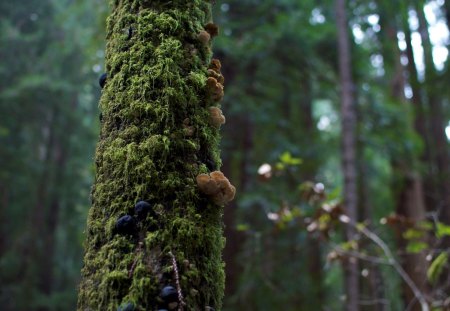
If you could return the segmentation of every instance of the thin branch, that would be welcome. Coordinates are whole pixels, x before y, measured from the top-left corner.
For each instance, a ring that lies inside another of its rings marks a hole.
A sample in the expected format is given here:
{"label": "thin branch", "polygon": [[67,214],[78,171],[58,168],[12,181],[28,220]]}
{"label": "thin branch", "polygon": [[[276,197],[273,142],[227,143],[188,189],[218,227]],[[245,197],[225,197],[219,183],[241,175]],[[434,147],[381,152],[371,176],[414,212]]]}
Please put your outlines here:
{"label": "thin branch", "polygon": [[356,229],[382,249],[389,262],[394,268],[409,287],[413,293],[415,297],[419,302],[421,306],[422,311],[431,311],[425,297],[413,281],[398,262],[393,255],[393,254],[385,242],[375,234],[369,230],[364,226],[358,226],[355,222],[345,215],[340,215],[339,219],[342,223],[350,226]]}
{"label": "thin branch", "polygon": [[338,246],[333,247],[339,254],[346,255],[360,259],[366,261],[376,264],[393,265],[390,261],[383,258],[381,258],[364,254],[359,252],[345,250]]}

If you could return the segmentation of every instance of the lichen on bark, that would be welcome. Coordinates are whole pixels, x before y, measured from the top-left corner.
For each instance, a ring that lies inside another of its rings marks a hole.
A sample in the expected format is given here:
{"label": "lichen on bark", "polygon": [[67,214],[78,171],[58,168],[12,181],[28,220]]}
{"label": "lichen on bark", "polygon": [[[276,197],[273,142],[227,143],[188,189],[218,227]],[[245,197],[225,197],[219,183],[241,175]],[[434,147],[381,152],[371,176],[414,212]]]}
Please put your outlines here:
{"label": "lichen on bark", "polygon": [[[185,302],[184,310],[205,310],[208,306],[220,311],[224,285],[224,274],[221,253],[224,243],[222,235],[222,207],[216,205],[198,191],[196,175],[209,173],[220,166],[218,128],[210,124],[209,108],[218,105],[211,97],[206,86],[211,55],[210,43],[197,38],[211,20],[210,3],[204,0],[151,1],[147,0],[116,0],[111,2],[112,10],[107,22],[106,70],[107,78],[100,102],[102,116],[100,137],[96,152],[96,177],[92,192],[92,206],[88,217],[85,259],[79,291],[78,311],[117,310],[120,305],[131,303],[136,310],[155,310],[161,306],[160,290],[165,286],[175,286],[172,260],[168,253],[173,253],[178,264],[179,282]],[[135,235],[117,234],[115,228],[117,220],[126,214],[133,215],[133,207],[140,199],[150,202],[154,211],[138,222]]]}

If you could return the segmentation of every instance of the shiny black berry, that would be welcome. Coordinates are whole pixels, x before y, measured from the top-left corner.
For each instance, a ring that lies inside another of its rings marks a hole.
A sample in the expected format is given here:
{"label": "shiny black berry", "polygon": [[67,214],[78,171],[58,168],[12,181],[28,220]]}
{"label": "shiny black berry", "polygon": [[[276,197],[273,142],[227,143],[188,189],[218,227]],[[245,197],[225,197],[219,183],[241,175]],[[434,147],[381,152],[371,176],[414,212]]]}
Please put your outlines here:
{"label": "shiny black berry", "polygon": [[204,161],[205,164],[210,171],[212,171],[216,170],[217,166],[215,162],[210,158],[205,158]]}
{"label": "shiny black berry", "polygon": [[148,215],[153,212],[152,205],[149,203],[145,201],[140,201],[138,202],[137,202],[134,208],[134,211],[137,218],[141,220],[145,219],[147,216]]}
{"label": "shiny black berry", "polygon": [[106,83],[107,78],[107,74],[105,73],[104,73],[100,76],[99,80],[99,84],[101,88],[104,88],[104,86]]}
{"label": "shiny black berry", "polygon": [[126,215],[121,217],[117,220],[115,227],[115,232],[119,234],[126,235],[134,235],[136,232],[136,223],[135,219],[131,216],[130,215]]}
{"label": "shiny black berry", "polygon": [[172,286],[165,286],[161,291],[160,296],[164,302],[165,303],[167,304],[178,301],[178,295],[176,289]]}

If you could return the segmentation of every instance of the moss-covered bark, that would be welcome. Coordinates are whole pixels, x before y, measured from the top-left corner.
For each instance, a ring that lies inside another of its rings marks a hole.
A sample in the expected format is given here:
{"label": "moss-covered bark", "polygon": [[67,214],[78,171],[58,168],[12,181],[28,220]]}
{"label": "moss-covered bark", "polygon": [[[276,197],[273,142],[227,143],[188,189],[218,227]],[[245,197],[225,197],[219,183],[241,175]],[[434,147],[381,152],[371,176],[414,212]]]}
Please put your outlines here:
{"label": "moss-covered bark", "polygon": [[[114,0],[112,4],[112,13],[108,19],[106,65],[108,75],[100,103],[102,117],[100,138],[96,153],[96,179],[92,194],[93,205],[88,218],[85,260],[79,292],[78,310],[115,310],[128,308],[135,310],[156,310],[164,305],[160,295],[162,288],[169,285],[182,290],[185,310],[220,310],[224,287],[224,274],[221,253],[224,242],[222,235],[222,207],[214,204],[217,200],[200,192],[196,179],[200,174],[208,174],[220,166],[218,147],[219,136],[217,123],[211,122],[210,108],[218,105],[223,93],[220,63],[211,60],[210,38],[218,30],[210,22],[210,2],[203,0]],[[116,228],[117,219],[125,215],[133,216],[137,224],[135,232],[127,235]],[[152,211],[143,219],[138,219],[134,211],[134,204],[142,199],[152,204]],[[175,257],[178,269],[178,288],[171,253]],[[175,309],[181,308],[180,294],[177,301],[168,307]]]}

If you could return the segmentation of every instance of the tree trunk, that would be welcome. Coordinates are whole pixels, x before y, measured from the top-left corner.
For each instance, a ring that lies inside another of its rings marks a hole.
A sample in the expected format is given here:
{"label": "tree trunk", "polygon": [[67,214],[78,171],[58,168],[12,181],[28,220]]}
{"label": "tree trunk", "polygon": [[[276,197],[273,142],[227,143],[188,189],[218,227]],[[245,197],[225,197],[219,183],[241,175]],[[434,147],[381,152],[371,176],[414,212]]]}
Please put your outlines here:
{"label": "tree trunk", "polygon": [[[79,294],[78,310],[119,310],[131,310],[153,310],[157,309],[220,310],[224,288],[224,273],[221,255],[224,242],[222,235],[222,202],[232,197],[231,192],[208,192],[203,187],[203,182],[212,187],[210,180],[213,176],[201,175],[215,169],[219,160],[218,147],[218,128],[210,124],[209,108],[221,100],[220,66],[218,61],[211,61],[210,37],[216,27],[210,23],[210,3],[201,0],[155,1],[122,0],[113,2],[113,11],[108,19],[106,64],[107,78],[100,103],[103,118],[101,132],[96,153],[96,178],[92,193],[92,207],[88,217],[86,250]],[[139,200],[145,200],[151,208],[146,210],[147,215],[137,214],[133,207]],[[222,178],[219,183],[228,190],[232,187]]]}
{"label": "tree trunk", "polygon": [[[450,225],[450,176],[449,153],[448,143],[445,133],[446,121],[443,106],[443,101],[442,94],[447,86],[446,82],[442,85],[441,81],[445,77],[439,77],[434,65],[432,53],[432,45],[430,41],[428,30],[428,25],[423,8],[418,7],[417,12],[419,23],[419,30],[424,50],[424,60],[426,68],[425,73],[425,85],[429,110],[427,117],[429,126],[430,145],[432,155],[430,164],[433,169],[430,175],[430,178],[434,177],[433,188],[435,194],[433,208],[438,212],[439,220]],[[450,239],[446,239],[444,245],[450,247]]]}
{"label": "tree trunk", "polygon": [[[336,0],[336,17],[338,38],[339,71],[341,91],[341,113],[342,135],[342,167],[344,178],[344,204],[347,214],[353,221],[357,221],[357,208],[358,204],[357,191],[356,145],[356,117],[353,90],[354,87],[351,74],[351,63],[350,44],[346,14],[346,4],[345,0]],[[358,262],[354,257],[346,262],[345,271],[345,286],[347,299],[346,304],[346,310],[351,311],[357,311],[359,308],[358,304],[359,298],[359,277]],[[346,230],[346,236],[347,240],[352,240],[356,232],[352,227],[348,226]]]}
{"label": "tree trunk", "polygon": [[[8,207],[9,201],[9,197],[8,188],[1,183],[0,184],[0,218],[3,219],[8,219],[7,209]],[[4,230],[4,226],[3,225],[0,229],[0,258],[4,255],[7,249],[7,245],[6,243],[10,237],[7,232],[8,231]]]}
{"label": "tree trunk", "polygon": [[[396,198],[396,213],[408,219],[419,222],[425,220],[425,202],[421,177],[417,171],[418,159],[415,154],[404,150],[400,156],[394,157],[391,161],[392,169],[398,182],[399,183],[391,188],[397,189]],[[396,19],[392,12],[400,12],[400,7],[393,3],[388,1],[384,3],[383,13],[381,15],[383,51],[383,55],[385,66],[386,80],[389,84],[390,92],[387,94],[398,103],[404,111],[404,115],[408,115],[409,109],[406,104],[404,95],[405,81],[404,77],[405,70],[400,62],[401,52],[398,47],[397,38],[398,27],[395,23]],[[402,236],[398,242],[402,267],[412,279],[420,291],[426,292],[426,270],[427,264],[423,253],[415,254],[408,254],[406,251],[406,244]],[[410,306],[411,310],[422,310],[419,303],[410,304],[415,300],[414,295],[410,288],[405,284],[403,284],[403,294],[405,306]],[[414,90],[412,101],[416,109],[421,110],[421,102],[418,96],[417,89],[418,83],[417,76],[411,77],[410,83]],[[420,131],[424,131],[425,128],[422,120],[415,122],[413,118],[410,124],[405,124],[408,128],[403,130],[403,132],[413,131],[414,127],[414,122]],[[417,74],[416,70],[410,74]]]}

